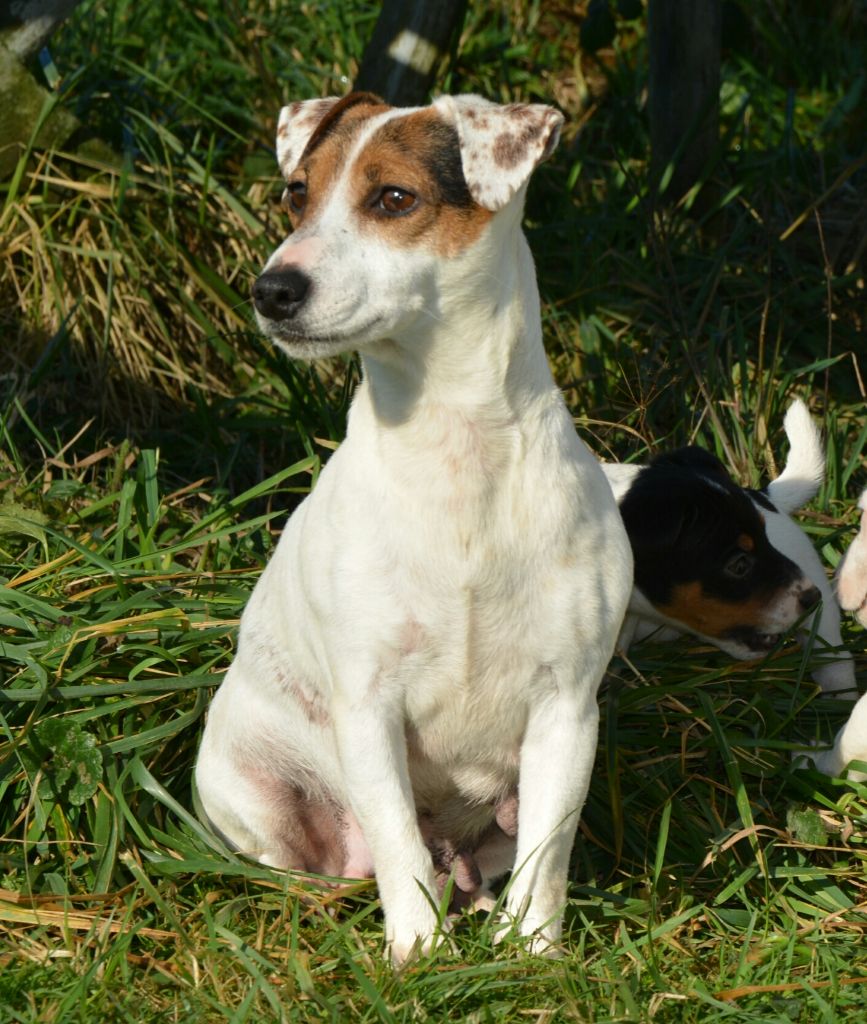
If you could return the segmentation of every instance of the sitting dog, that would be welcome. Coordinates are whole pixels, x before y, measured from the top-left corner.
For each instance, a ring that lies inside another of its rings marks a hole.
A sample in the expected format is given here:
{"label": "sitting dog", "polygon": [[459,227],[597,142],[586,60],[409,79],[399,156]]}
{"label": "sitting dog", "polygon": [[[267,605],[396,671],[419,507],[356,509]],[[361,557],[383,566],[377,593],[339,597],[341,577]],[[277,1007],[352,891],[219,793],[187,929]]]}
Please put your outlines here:
{"label": "sitting dog", "polygon": [[262,330],[292,357],[314,358],[359,349],[364,376],[352,402],[346,439],[324,468],[313,491],[293,513],[242,617],[237,655],[210,708],[195,773],[202,806],[212,825],[235,848],[265,864],[331,876],[376,877],[385,915],[386,940],[396,963],[436,945],[438,877],[449,871],[466,897],[483,894],[488,880],[515,867],[504,909],[533,950],[553,950],[560,936],[570,852],[597,744],[597,688],[614,648],[633,580],[628,540],[603,472],[577,435],[545,359],[534,265],[520,225],[526,181],[556,146],[562,115],[545,105],[494,105],[476,96],[442,97],[427,108],[394,109],[368,93],[344,97],[292,103],[280,113],[276,144],[293,233],[275,250],[252,290]]}
{"label": "sitting dog", "polygon": [[[867,489],[858,500],[862,515],[859,532],[847,551],[837,570],[837,591],[841,605],[845,610],[853,612],[859,623],[867,628]],[[845,725],[840,729],[830,750],[812,756],[817,768],[829,775],[837,775],[843,772],[853,760],[867,762],[867,693],[857,703]],[[863,782],[867,777],[862,771],[849,770],[849,777]]]}
{"label": "sitting dog", "polygon": [[841,648],[840,612],[824,569],[809,538],[788,515],[815,496],[824,474],[824,458],[819,434],[804,403],[797,399],[788,410],[783,424],[791,447],[784,471],[761,492],[737,486],[717,457],[694,445],[655,458],[646,466],[602,464],[619,505],[635,558],[635,585],[619,642],[621,651],[649,635],[664,641],[690,632],[739,659],[758,658],[776,647],[787,632],[821,602],[821,606],[801,625],[802,638],[815,629],[821,661],[812,673],[824,692],[854,699],[856,688],[851,656]]}

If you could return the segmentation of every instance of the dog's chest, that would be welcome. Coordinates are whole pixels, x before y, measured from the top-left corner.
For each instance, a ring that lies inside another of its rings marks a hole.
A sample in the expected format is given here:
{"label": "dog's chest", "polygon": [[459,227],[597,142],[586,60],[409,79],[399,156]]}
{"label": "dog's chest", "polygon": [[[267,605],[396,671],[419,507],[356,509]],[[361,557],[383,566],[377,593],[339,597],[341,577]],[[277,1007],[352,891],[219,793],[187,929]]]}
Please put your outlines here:
{"label": "dog's chest", "polygon": [[395,682],[402,692],[405,716],[415,735],[420,764],[443,766],[463,793],[481,800],[496,799],[516,778],[518,758],[530,708],[552,696],[558,679],[573,682],[570,662],[574,654],[580,605],[569,571],[537,550],[534,557],[506,558],[498,566],[496,552],[490,547],[487,559],[456,560],[454,571],[462,570],[471,581],[456,589],[446,585],[423,592],[407,582],[406,592],[414,615],[402,634],[400,661],[395,664]]}

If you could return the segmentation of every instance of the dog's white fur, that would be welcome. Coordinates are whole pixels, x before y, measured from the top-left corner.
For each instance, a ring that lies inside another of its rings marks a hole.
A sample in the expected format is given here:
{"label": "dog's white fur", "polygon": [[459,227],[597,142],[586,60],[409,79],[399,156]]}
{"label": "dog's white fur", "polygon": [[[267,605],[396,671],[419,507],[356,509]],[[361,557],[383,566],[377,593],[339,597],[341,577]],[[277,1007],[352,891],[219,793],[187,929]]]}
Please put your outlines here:
{"label": "dog's white fur", "polygon": [[[295,356],[359,348],[365,377],[353,400],[346,439],[325,467],[312,494],[294,512],[243,614],[238,653],[210,708],[195,776],[205,813],[236,848],[267,864],[286,866],[280,791],[290,785],[339,804],[348,819],[345,875],[376,876],[386,918],[386,938],[395,962],[436,943],[436,885],[432,859],[417,822],[416,800],[451,802],[454,829],[477,831],[505,795],[521,787],[516,851],[506,910],[535,949],[550,948],[559,941],[570,851],[589,782],[597,739],[597,688],[613,650],[631,586],[631,554],[615,503],[597,462],[577,436],[545,360],[533,260],[520,226],[525,186],[535,164],[553,148],[562,118],[548,107],[524,108],[543,129],[540,143],[528,144],[518,167],[498,171],[490,157],[491,139],[474,129],[471,110],[500,132],[512,131],[510,110],[475,97],[440,98],[433,108],[458,131],[467,181],[474,199],[496,213],[470,248],[447,260],[423,246],[394,248],[383,235],[362,238],[347,196],[356,158],[378,126],[414,112],[389,108],[370,115],[315,218],[281,244],[265,269],[297,264],[316,282],[297,339],[267,321],[262,327]],[[330,101],[314,101],[281,116],[280,164],[287,177]],[[508,870],[494,850],[479,850],[476,858],[484,875]],[[408,757],[407,730],[423,756]]]}
{"label": "dog's white fur", "polygon": [[862,626],[867,627],[867,489],[859,497],[858,506],[862,512],[859,532],[850,545],[837,570],[837,594],[842,608],[853,613]]}
{"label": "dog's white fur", "polygon": [[[784,429],[791,448],[783,472],[767,486],[767,495],[777,511],[772,512],[757,504],[757,508],[764,518],[769,543],[799,566],[802,572],[821,592],[822,604],[801,626],[800,637],[805,642],[814,631],[819,644],[814,648],[815,664],[812,675],[824,692],[853,700],[857,691],[851,655],[842,646],[840,609],[825,570],[810,539],[790,516],[815,496],[824,478],[825,464],[821,435],[803,401],[795,399],[784,417]],[[685,634],[683,625],[662,615],[635,587],[618,643],[620,649],[626,651],[634,643],[652,636],[659,641],[672,640]],[[642,466],[630,464],[606,463],[603,468],[617,500],[621,501]],[[786,632],[802,616],[803,610],[794,597],[775,610],[768,632]],[[735,645],[710,637],[702,637],[736,657],[745,657]]]}
{"label": "dog's white fur", "polygon": [[[861,494],[858,504],[862,514],[859,532],[852,542],[838,568],[836,577],[837,591],[841,605],[845,610],[853,612],[859,623],[867,628],[867,489]],[[813,756],[817,767],[826,774],[835,775],[842,773],[853,760],[867,762],[867,693],[861,697],[844,726],[840,729],[830,750]],[[863,781],[867,778],[867,773],[850,769],[848,777]]]}

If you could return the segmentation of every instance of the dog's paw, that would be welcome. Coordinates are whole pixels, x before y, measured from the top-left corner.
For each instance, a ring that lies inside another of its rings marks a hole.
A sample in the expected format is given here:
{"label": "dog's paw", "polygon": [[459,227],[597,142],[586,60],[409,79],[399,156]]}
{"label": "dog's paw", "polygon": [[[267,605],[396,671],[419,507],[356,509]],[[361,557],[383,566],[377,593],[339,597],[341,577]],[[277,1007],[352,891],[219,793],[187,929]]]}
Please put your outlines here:
{"label": "dog's paw", "polygon": [[793,769],[802,770],[814,769],[826,775],[831,776],[837,775],[842,769],[836,762],[838,756],[834,750],[830,750],[824,745],[817,741],[802,749],[791,751],[791,761]]}
{"label": "dog's paw", "polygon": [[830,776],[836,776],[845,773],[851,781],[863,782],[867,777],[863,771],[848,767],[854,761],[867,763],[867,693],[861,697],[852,710],[847,721],[839,731],[831,748],[814,752],[810,750],[794,752],[793,757],[795,767],[808,767],[810,760],[820,772]]}
{"label": "dog's paw", "polygon": [[433,929],[424,934],[414,929],[405,932],[395,929],[393,933],[387,934],[386,942],[391,962],[395,968],[400,968],[421,958],[428,957],[441,952],[455,952],[455,947],[450,935],[451,925],[449,921],[437,922]]}
{"label": "dog's paw", "polygon": [[562,957],[565,951],[561,941],[561,923],[559,919],[537,922],[528,913],[520,921],[506,911],[499,916],[494,928],[494,944],[500,946],[512,945],[522,953],[554,959]]}
{"label": "dog's paw", "polygon": [[491,890],[486,888],[480,888],[473,894],[467,909],[474,913],[486,913],[490,914],[495,908],[497,904],[497,898]]}

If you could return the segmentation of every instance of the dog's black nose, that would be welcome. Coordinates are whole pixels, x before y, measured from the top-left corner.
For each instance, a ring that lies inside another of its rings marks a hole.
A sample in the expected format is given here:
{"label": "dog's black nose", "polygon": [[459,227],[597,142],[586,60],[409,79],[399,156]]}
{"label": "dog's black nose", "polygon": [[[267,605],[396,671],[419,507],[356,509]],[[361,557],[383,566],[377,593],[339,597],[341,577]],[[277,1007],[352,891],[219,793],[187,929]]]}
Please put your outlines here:
{"label": "dog's black nose", "polygon": [[799,602],[805,611],[811,610],[817,606],[821,599],[821,591],[815,586],[810,586],[799,594]]}
{"label": "dog's black nose", "polygon": [[264,318],[277,321],[289,319],[295,315],[310,290],[311,280],[304,272],[296,268],[264,272],[255,282],[252,289],[252,297],[256,309]]}

